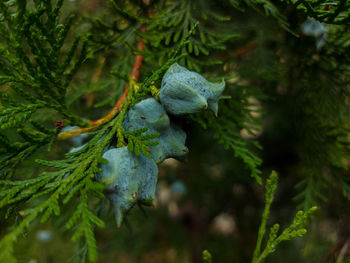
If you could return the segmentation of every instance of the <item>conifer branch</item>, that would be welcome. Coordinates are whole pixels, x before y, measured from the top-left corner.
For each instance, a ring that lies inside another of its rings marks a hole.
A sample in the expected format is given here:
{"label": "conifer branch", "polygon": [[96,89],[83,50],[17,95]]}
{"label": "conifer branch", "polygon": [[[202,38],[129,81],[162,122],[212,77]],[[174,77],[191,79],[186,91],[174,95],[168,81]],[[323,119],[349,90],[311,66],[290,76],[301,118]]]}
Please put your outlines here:
{"label": "conifer branch", "polygon": [[[90,121],[91,126],[93,127],[74,129],[76,130],[67,131],[63,132],[58,135],[58,139],[61,140],[72,138],[80,134],[96,130],[101,125],[107,121],[117,113],[121,111],[121,107],[128,95],[129,91],[129,85],[126,85],[123,93],[116,103],[112,110],[105,116],[95,121]],[[135,54],[135,61],[131,72],[129,76],[132,79],[137,82],[139,78],[139,74],[142,64],[144,57],[142,54]],[[137,45],[137,50],[142,53],[144,49],[144,40],[141,36]],[[141,32],[146,32],[146,26],[144,23],[141,27]]]}
{"label": "conifer branch", "polygon": [[[241,133],[242,129],[246,130],[249,135],[254,136],[261,128],[261,124],[255,114],[259,114],[259,109],[257,108],[255,103],[251,103],[249,99],[250,93],[247,88],[237,83],[228,83],[227,94],[229,99],[220,100],[218,117],[210,112],[207,112],[191,116],[191,118],[199,124],[205,129],[209,128],[214,131],[214,137],[219,143],[223,145],[226,150],[233,150],[235,157],[240,158],[249,169],[252,177],[260,184],[262,184],[262,180],[260,176],[261,171],[260,171],[259,167],[262,163],[261,159],[255,152],[256,149],[262,149],[258,142],[248,138],[244,138]],[[240,101],[239,105],[233,102],[233,98]]]}
{"label": "conifer branch", "polygon": [[307,210],[303,211],[298,211],[295,216],[291,225],[284,229],[281,234],[277,235],[280,227],[279,224],[274,224],[270,229],[269,237],[268,237],[266,245],[264,249],[261,248],[264,236],[265,237],[267,221],[269,217],[271,205],[273,201],[277,186],[278,181],[278,177],[277,173],[273,171],[267,180],[265,184],[265,205],[260,226],[259,228],[256,248],[255,248],[252,259],[252,263],[263,263],[268,255],[274,252],[279,244],[284,241],[290,240],[295,238],[304,236],[307,232],[306,225],[317,209],[315,206]]}
{"label": "conifer branch", "polygon": [[[217,117],[208,110],[189,117],[204,127],[213,130],[214,138],[228,149],[250,169],[252,177],[261,184],[260,137],[262,145],[272,133],[268,130],[273,122],[287,126],[277,130],[288,136],[288,154],[295,156],[300,177],[296,187],[296,199],[305,211],[298,211],[291,225],[279,234],[279,225],[274,224],[266,238],[269,213],[277,183],[277,175],[272,173],[266,184],[265,207],[252,263],[261,263],[283,241],[304,235],[307,220],[315,210],[314,205],[318,200],[327,200],[325,189],[333,183],[347,194],[350,188],[347,172],[350,148],[349,137],[349,94],[350,34],[347,26],[350,22],[350,4],[343,0],[329,2],[298,0],[229,0],[223,8],[214,1],[112,1],[113,19],[96,19],[88,36],[70,36],[69,32],[76,20],[74,15],[68,15],[64,20],[60,14],[64,0],[51,1],[47,0],[7,0],[0,3],[0,207],[8,217],[22,218],[14,228],[10,228],[0,243],[0,262],[15,262],[15,241],[39,218],[43,223],[64,213],[70,217],[65,227],[72,232],[72,240],[82,244],[90,260],[97,260],[97,246],[94,233],[96,227],[103,227],[104,223],[94,211],[95,205],[90,197],[105,198],[106,193],[102,184],[95,182],[102,172],[101,165],[107,162],[101,156],[115,146],[128,148],[132,155],[152,158],[151,147],[159,142],[160,133],[151,133],[145,128],[129,131],[123,126],[130,107],[151,96],[158,99],[162,86],[163,75],[176,60],[191,69],[225,76],[227,83],[225,93],[221,98]],[[111,104],[112,110],[105,116],[95,121],[85,121],[68,107],[71,93],[75,99],[92,90],[104,91],[109,97],[97,105]],[[60,160],[33,160],[45,155],[39,150],[64,149],[67,145],[55,144],[56,140],[68,139],[88,132],[89,142],[73,150]],[[242,28],[234,15],[251,8],[273,18],[265,22],[269,25],[277,23],[288,32],[278,29],[276,36],[264,35],[263,24],[251,25],[262,18],[252,10],[247,20],[247,28]],[[87,78],[95,87],[83,88],[86,83],[84,74],[79,75],[84,84],[75,90],[70,88],[81,66],[93,55],[102,58],[104,65],[87,73],[94,72],[92,79]],[[290,34],[292,30],[300,31],[301,24],[308,20],[315,17],[317,24],[324,28],[322,49],[315,48],[313,35],[305,35],[295,38]],[[112,83],[115,79],[100,79],[102,71],[110,66],[118,82],[112,87],[100,83]],[[59,133],[63,122],[53,122],[63,118],[66,125],[79,125],[79,129]],[[202,258],[208,262],[212,261],[210,252],[204,252]],[[140,68],[145,78],[139,84]],[[295,20],[290,21],[290,12],[296,13]],[[266,129],[260,136],[262,119]],[[271,110],[267,117],[260,114],[266,110]],[[75,211],[67,211],[65,205],[71,206]],[[242,36],[242,42],[234,41],[238,36]],[[205,70],[214,65],[214,71],[209,72]],[[249,43],[252,34],[256,38]],[[34,162],[26,164],[29,158]],[[224,68],[218,65],[225,62]]]}
{"label": "conifer branch", "polygon": [[[115,113],[115,115],[104,123],[99,130],[94,132],[94,137],[82,148],[74,152],[67,154],[67,158],[63,160],[48,161],[44,160],[36,160],[39,164],[55,168],[57,171],[46,172],[42,173],[39,177],[20,181],[10,181],[0,180],[0,185],[3,191],[0,195],[3,198],[0,203],[0,208],[16,203],[19,204],[32,199],[39,199],[44,195],[50,196],[35,207],[21,210],[20,214],[23,218],[15,230],[7,234],[0,242],[0,262],[17,262],[13,256],[14,246],[17,239],[23,232],[37,217],[41,216],[41,222],[45,222],[54,216],[59,216],[61,212],[61,206],[72,202],[75,195],[79,195],[79,203],[71,218],[66,225],[66,229],[73,229],[73,226],[79,225],[72,237],[73,242],[83,239],[88,249],[88,257],[91,261],[97,259],[96,241],[94,237],[93,230],[95,226],[103,227],[103,223],[88,207],[88,196],[94,195],[100,198],[104,197],[103,191],[105,187],[94,180],[95,174],[101,172],[100,164],[105,163],[105,160],[101,157],[103,152],[111,143],[117,137],[117,146],[122,146],[126,145],[125,138],[133,139],[134,145],[139,145],[139,149],[147,156],[147,147],[157,142],[147,140],[157,137],[157,134],[150,134],[142,136],[137,136],[141,131],[129,132],[125,131],[123,127],[123,123],[126,113],[134,100],[134,90],[138,87],[134,79],[130,77],[129,86],[129,91],[126,99],[123,103],[119,114]],[[157,81],[160,76],[158,71],[148,78]],[[132,149],[137,152],[137,147]]]}
{"label": "conifer branch", "polygon": [[[103,123],[116,113],[120,108],[120,107],[126,98],[128,94],[129,90],[129,85],[126,85],[122,95],[118,100],[113,108],[109,114],[98,120],[94,121],[91,122],[93,126],[102,124]],[[135,61],[131,72],[129,76],[129,78],[134,79],[136,83],[137,82],[139,78],[139,74],[142,64],[144,57],[142,54],[138,54],[136,55],[135,56]],[[142,53],[144,49],[144,39],[141,37],[138,42],[137,46],[137,50]],[[141,32],[145,32],[146,30],[146,26],[144,23],[141,27]]]}

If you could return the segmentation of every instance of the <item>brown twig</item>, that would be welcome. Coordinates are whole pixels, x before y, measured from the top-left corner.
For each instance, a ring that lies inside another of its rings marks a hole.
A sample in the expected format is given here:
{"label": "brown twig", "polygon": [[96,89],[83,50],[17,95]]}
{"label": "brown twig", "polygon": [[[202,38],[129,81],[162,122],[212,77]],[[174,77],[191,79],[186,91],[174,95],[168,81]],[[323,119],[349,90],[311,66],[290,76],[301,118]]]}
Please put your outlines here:
{"label": "brown twig", "polygon": [[348,238],[345,243],[342,247],[337,258],[337,262],[336,260],[337,263],[343,262],[345,255],[346,254],[348,249],[349,249],[349,245],[350,239]]}
{"label": "brown twig", "polygon": [[[111,112],[110,111],[107,115],[100,119],[95,121],[90,121],[90,123],[94,126],[99,125],[105,122],[113,116],[119,109],[122,104],[125,100],[129,91],[129,87],[127,84],[122,95],[118,100]],[[143,62],[144,56],[140,54],[135,55],[135,60],[132,71],[129,77],[133,79],[137,82],[139,78],[139,73]],[[138,42],[137,49],[138,51],[142,52],[144,49],[144,39],[140,38]],[[144,23],[141,27],[141,32],[145,32],[146,30],[146,26]]]}
{"label": "brown twig", "polygon": [[[83,133],[95,130],[99,127],[98,126],[104,123],[114,116],[117,111],[120,111],[120,108],[127,97],[129,90],[129,85],[126,85],[122,95],[118,100],[112,110],[105,116],[95,121],[89,121],[92,127],[84,128],[80,128],[75,130],[63,132],[58,135],[58,139],[60,140],[72,138],[82,133]],[[137,82],[139,78],[140,69],[141,69],[144,58],[143,54],[136,54],[133,66],[132,71],[128,77],[132,79]],[[144,49],[144,39],[141,37],[138,42],[137,46],[137,50],[141,53]],[[145,33],[147,27],[145,23],[141,27],[141,32]]]}
{"label": "brown twig", "polygon": [[258,46],[258,43],[256,42],[252,42],[248,44],[235,50],[234,53],[237,57],[238,56],[242,55],[254,49]]}

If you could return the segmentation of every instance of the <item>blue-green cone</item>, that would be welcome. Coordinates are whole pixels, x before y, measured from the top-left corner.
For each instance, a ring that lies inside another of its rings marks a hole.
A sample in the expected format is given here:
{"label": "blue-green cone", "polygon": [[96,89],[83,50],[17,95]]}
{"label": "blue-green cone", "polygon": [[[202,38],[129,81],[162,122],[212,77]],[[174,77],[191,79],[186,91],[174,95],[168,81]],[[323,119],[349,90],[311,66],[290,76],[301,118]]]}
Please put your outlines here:
{"label": "blue-green cone", "polygon": [[136,202],[149,205],[154,205],[155,201],[155,195],[158,172],[158,168],[154,160],[148,158],[142,155],[136,157],[133,153],[128,151],[127,147],[122,147],[120,148],[114,148],[105,152],[102,157],[108,160],[108,164],[101,165],[103,170],[97,177],[97,180],[105,185],[106,192],[108,197],[111,202],[114,212],[117,225],[119,226],[123,219],[123,214],[130,210]]}
{"label": "blue-green cone", "polygon": [[225,82],[217,83],[212,83],[208,81],[198,73],[190,71],[176,63],[174,63],[167,71],[163,78],[159,96],[161,103],[169,114],[180,115],[198,112],[208,108],[214,112],[217,116],[218,110],[218,102],[225,86]]}
{"label": "blue-green cone", "polygon": [[156,162],[159,163],[170,157],[182,160],[188,151],[185,145],[186,135],[184,131],[174,124],[170,123],[170,119],[161,104],[157,102],[154,98],[149,98],[139,102],[130,109],[123,124],[126,131],[131,131],[147,127],[149,129],[144,133],[159,133],[160,137],[153,139],[159,142],[156,146],[150,146],[151,150],[150,152]]}
{"label": "blue-green cone", "polygon": [[[156,156],[154,152],[154,156],[156,157],[157,162],[159,162],[163,161],[167,158],[171,157],[177,159],[181,161],[184,160],[184,159],[188,152],[188,148],[185,145],[186,138],[186,134],[180,127],[175,124],[171,124],[171,125],[167,133],[163,134],[158,138],[160,143],[161,143],[162,152],[163,156]],[[152,150],[154,149],[151,149],[151,152],[153,155]]]}
{"label": "blue-green cone", "polygon": [[149,129],[146,133],[152,133],[156,132],[161,133],[169,128],[170,124],[170,120],[166,112],[160,103],[159,103],[153,98],[149,98],[139,102],[130,109],[127,114],[123,125],[126,130],[134,130],[146,127]]}

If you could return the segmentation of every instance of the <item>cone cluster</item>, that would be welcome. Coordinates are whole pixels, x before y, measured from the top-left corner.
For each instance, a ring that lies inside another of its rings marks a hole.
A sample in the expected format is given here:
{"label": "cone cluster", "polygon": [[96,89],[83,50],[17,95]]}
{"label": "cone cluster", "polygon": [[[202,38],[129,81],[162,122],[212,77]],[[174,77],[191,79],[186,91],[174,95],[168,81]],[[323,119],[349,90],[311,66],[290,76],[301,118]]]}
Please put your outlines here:
{"label": "cone cluster", "polygon": [[150,147],[150,153],[153,158],[149,158],[142,155],[136,156],[134,152],[130,152],[126,146],[118,148],[113,147],[109,149],[103,154],[103,158],[109,161],[107,164],[102,165],[103,172],[97,175],[97,180],[105,185],[106,193],[112,205],[117,223],[119,227],[123,219],[123,215],[127,212],[137,203],[150,206],[155,206],[156,185],[158,177],[158,171],[157,164],[168,158],[174,158],[182,161],[188,153],[188,149],[185,145],[186,133],[169,118],[168,113],[174,115],[180,115],[194,113],[209,108],[217,114],[218,108],[218,102],[225,85],[224,81],[219,84],[211,83],[206,80],[199,74],[188,70],[175,63],[168,70],[163,79],[159,97],[160,103],[155,98],[149,98],[141,101],[133,106],[126,115],[123,126],[126,131],[135,131],[143,128],[147,128],[145,134],[154,133],[159,133],[157,140],[159,143]]}

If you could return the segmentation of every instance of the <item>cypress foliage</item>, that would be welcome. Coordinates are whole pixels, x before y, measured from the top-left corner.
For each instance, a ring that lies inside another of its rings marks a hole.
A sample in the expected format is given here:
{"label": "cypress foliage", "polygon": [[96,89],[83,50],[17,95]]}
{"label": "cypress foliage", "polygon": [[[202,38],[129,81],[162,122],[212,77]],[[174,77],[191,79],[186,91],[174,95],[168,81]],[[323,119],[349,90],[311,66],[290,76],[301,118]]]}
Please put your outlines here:
{"label": "cypress foliage", "polygon": [[[350,3],[344,0],[335,0],[330,2],[305,0],[231,0],[227,1],[199,0],[110,1],[102,17],[84,17],[62,11],[67,0],[9,0],[0,2],[0,202],[1,216],[8,222],[15,218],[16,223],[8,228],[0,242],[0,262],[16,262],[16,241],[38,220],[43,223],[58,217],[70,218],[63,226],[72,232],[72,240],[78,243],[91,262],[99,258],[94,231],[106,225],[98,212],[104,204],[105,194],[104,185],[96,181],[96,175],[101,173],[101,165],[108,162],[101,157],[107,148],[127,146],[130,152],[152,158],[148,148],[158,144],[158,133],[147,133],[147,128],[130,131],[124,130],[123,123],[129,109],[142,100],[151,97],[158,99],[163,77],[170,66],[176,62],[214,82],[225,81],[226,87],[219,103],[218,117],[212,112],[206,111],[179,117],[177,121],[203,128],[209,134],[242,164],[242,173],[249,171],[251,183],[263,184],[262,172],[270,168],[268,159],[281,149],[269,149],[271,140],[287,144],[288,152],[296,161],[286,165],[273,164],[282,170],[294,169],[295,201],[303,210],[298,212],[291,225],[278,236],[279,225],[272,226],[265,249],[260,249],[277,182],[277,175],[273,172],[266,182],[265,209],[252,262],[262,262],[280,242],[302,236],[306,233],[305,227],[317,204],[327,201],[330,189],[341,189],[345,196],[350,188],[347,171],[349,155],[349,125]],[[301,31],[301,25],[311,19],[323,23],[326,29],[313,35]],[[89,141],[68,153],[68,140],[88,133]],[[211,262],[212,258],[209,247],[203,254],[204,262]],[[87,93],[90,96],[82,107],[82,99]],[[75,126],[72,130],[63,130],[65,126]],[[86,120],[87,114],[98,120]],[[104,117],[98,116],[102,111],[107,113]]]}

